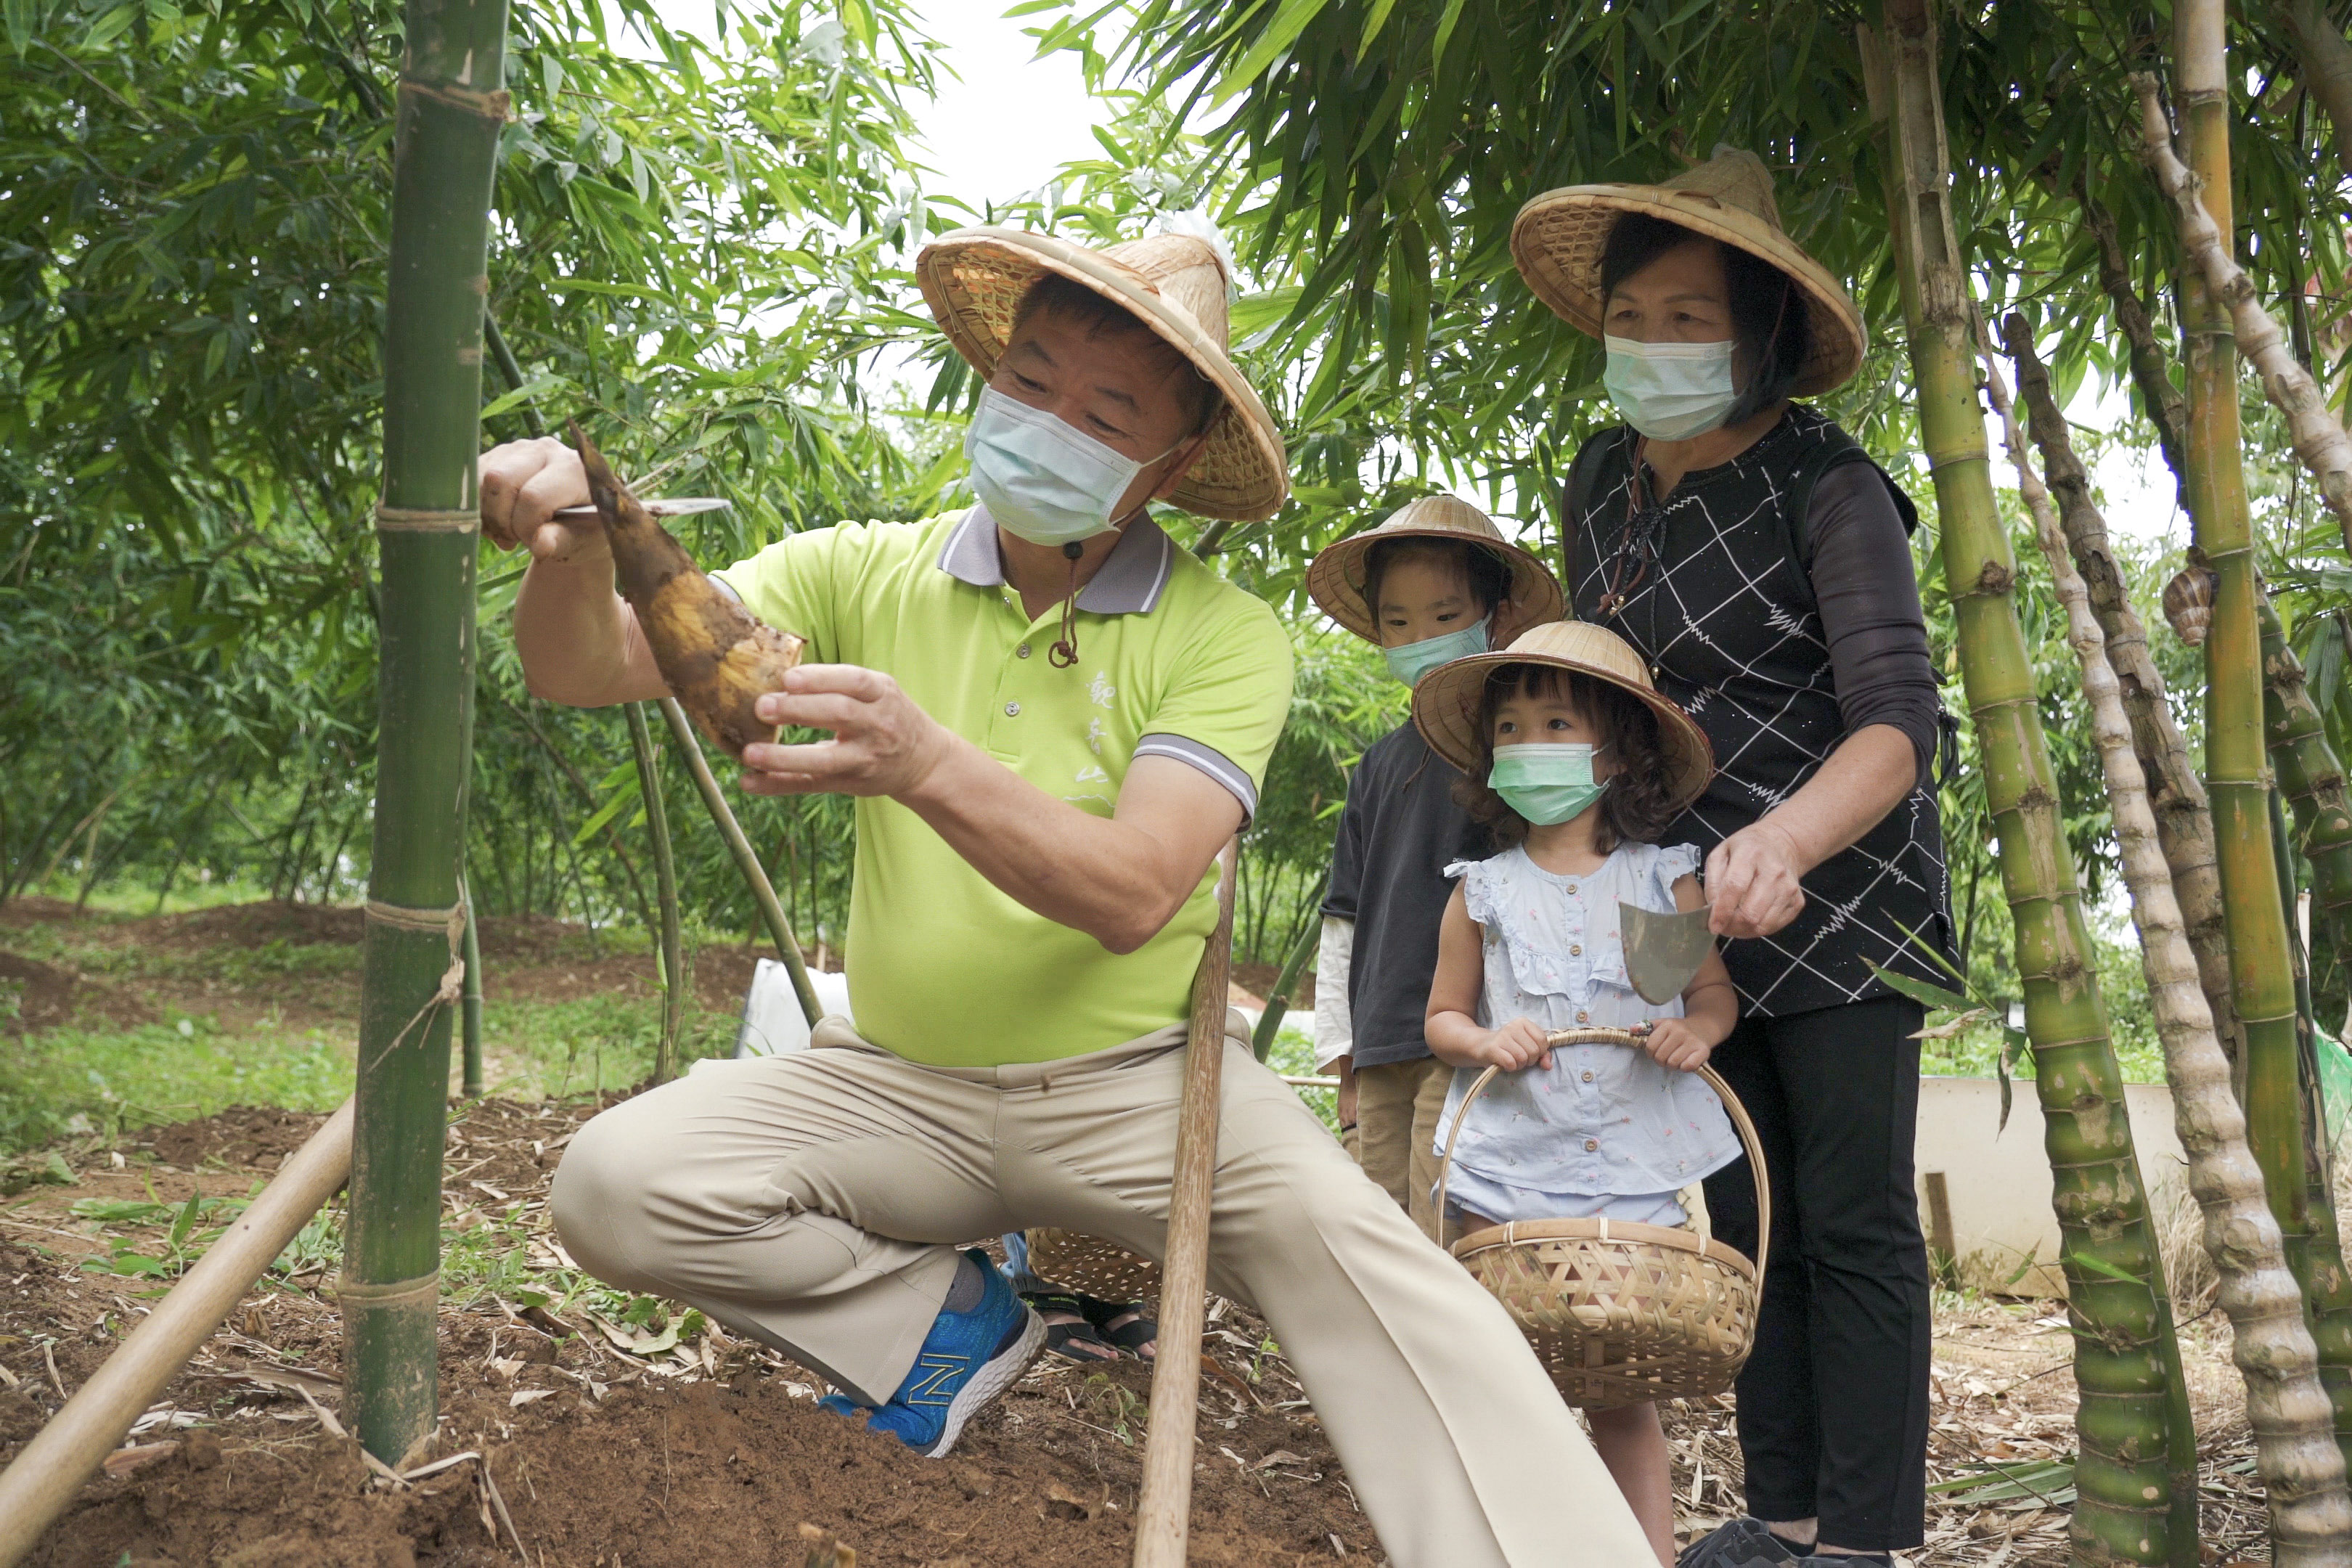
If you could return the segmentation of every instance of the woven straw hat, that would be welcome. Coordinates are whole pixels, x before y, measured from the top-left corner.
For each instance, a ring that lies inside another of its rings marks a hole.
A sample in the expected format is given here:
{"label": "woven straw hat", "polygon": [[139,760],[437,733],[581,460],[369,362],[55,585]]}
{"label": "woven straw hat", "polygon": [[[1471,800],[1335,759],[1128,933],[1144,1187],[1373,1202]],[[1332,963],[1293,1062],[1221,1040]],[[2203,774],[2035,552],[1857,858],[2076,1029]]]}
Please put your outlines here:
{"label": "woven straw hat", "polygon": [[1446,663],[1424,677],[1415,689],[1412,707],[1414,721],[1432,748],[1467,774],[1480,763],[1479,713],[1487,679],[1496,669],[1513,664],[1544,664],[1611,682],[1638,696],[1657,717],[1675,807],[1685,807],[1704,792],[1714,772],[1711,743],[1685,710],[1656,692],[1641,656],[1619,636],[1592,623],[1557,620],[1532,627],[1518,637],[1507,651],[1471,656]]}
{"label": "woven straw hat", "polygon": [[1264,405],[1228,357],[1227,274],[1214,247],[1195,235],[1169,233],[1093,250],[1045,234],[998,226],[973,226],[940,236],[919,254],[915,271],[926,301],[960,354],[984,378],[992,374],[1011,334],[1016,305],[1043,273],[1057,272],[1114,300],[1190,360],[1223,393],[1224,404],[1202,451],[1172,494],[1174,502],[1199,515],[1241,522],[1272,517],[1288,495],[1286,459],[1281,437]]}
{"label": "woven straw hat", "polygon": [[1809,352],[1792,391],[1802,396],[1825,393],[1850,379],[1861,366],[1868,342],[1863,318],[1842,285],[1784,233],[1778,215],[1769,171],[1753,153],[1725,146],[1708,160],[1660,184],[1589,184],[1549,191],[1525,203],[1514,222],[1511,247],[1517,267],[1530,288],[1552,310],[1591,336],[1603,336],[1600,279],[1602,254],[1618,216],[1627,213],[1644,213],[1740,248],[1778,268],[1802,289],[1811,300]]}
{"label": "woven straw hat", "polygon": [[1319,552],[1309,565],[1306,583],[1316,604],[1341,626],[1377,645],[1380,641],[1376,607],[1365,600],[1367,559],[1373,546],[1384,542],[1407,538],[1470,542],[1504,561],[1511,572],[1511,598],[1520,623],[1551,621],[1565,614],[1565,598],[1557,579],[1538,557],[1504,538],[1493,520],[1476,507],[1448,494],[1416,498],[1374,528],[1336,542]]}

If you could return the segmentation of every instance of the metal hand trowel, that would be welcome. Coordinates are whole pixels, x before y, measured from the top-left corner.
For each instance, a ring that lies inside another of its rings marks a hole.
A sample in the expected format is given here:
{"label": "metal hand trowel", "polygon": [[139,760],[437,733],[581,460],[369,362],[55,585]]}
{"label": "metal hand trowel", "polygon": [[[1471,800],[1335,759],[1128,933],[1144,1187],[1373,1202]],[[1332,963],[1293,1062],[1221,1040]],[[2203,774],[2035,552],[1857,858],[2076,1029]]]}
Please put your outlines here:
{"label": "metal hand trowel", "polygon": [[1621,936],[1629,982],[1639,996],[1655,1006],[1680,995],[1713,950],[1714,939],[1708,929],[1711,904],[1680,913],[1660,913],[1619,901]]}

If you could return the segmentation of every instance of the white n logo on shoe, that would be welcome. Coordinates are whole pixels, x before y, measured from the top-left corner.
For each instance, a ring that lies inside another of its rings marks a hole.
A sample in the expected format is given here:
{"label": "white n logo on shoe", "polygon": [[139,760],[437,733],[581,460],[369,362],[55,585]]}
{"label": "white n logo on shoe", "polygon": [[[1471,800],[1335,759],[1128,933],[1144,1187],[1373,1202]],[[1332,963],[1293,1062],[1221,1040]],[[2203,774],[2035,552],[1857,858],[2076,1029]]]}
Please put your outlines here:
{"label": "white n logo on shoe", "polygon": [[971,1357],[931,1352],[918,1355],[913,1372],[919,1375],[913,1385],[902,1397],[902,1403],[910,1405],[943,1405],[950,1403],[955,1390],[950,1384],[969,1365]]}

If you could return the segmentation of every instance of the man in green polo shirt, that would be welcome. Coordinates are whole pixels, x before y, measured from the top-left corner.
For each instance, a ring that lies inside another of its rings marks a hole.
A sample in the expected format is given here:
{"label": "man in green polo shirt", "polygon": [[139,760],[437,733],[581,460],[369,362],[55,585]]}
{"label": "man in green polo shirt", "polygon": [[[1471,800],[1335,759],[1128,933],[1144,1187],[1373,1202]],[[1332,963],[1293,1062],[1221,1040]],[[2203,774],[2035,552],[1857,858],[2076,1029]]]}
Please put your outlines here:
{"label": "man in green polo shirt", "polygon": [[[762,720],[829,733],[830,740],[746,749],[747,790],[856,796],[856,847],[847,959],[856,1028],[826,1019],[805,1053],[714,1063],[594,1118],[566,1150],[551,1205],[572,1254],[605,1280],[679,1299],[820,1371],[842,1390],[826,1403],[935,1456],[1035,1354],[1044,1327],[969,1240],[1031,1225],[1070,1228],[1157,1258],[1164,1247],[1190,982],[1214,921],[1215,855],[1248,816],[1290,698],[1289,646],[1270,611],[1173,545],[1145,510],[1154,498],[1225,519],[1268,517],[1287,493],[1279,435],[1225,352],[1226,267],[1210,243],[1174,233],[1096,251],[1035,234],[982,227],[940,237],[917,261],[927,302],[987,384],[965,444],[979,506],[916,524],[843,524],[794,536],[716,574],[761,619],[809,638],[809,659],[760,704]],[[1264,1312],[1303,1380],[1392,1561],[1403,1565],[1641,1562],[1648,1549],[1632,1516],[1503,1310],[1416,1230],[1236,1035],[1227,1040],[1211,1246],[1212,1283]],[[585,706],[664,694],[597,528],[555,519],[587,495],[575,457],[558,442],[500,447],[481,466],[485,531],[531,551],[514,631],[532,690]],[[1579,1550],[1564,1554],[1555,1528],[1563,1495],[1580,1502]]]}

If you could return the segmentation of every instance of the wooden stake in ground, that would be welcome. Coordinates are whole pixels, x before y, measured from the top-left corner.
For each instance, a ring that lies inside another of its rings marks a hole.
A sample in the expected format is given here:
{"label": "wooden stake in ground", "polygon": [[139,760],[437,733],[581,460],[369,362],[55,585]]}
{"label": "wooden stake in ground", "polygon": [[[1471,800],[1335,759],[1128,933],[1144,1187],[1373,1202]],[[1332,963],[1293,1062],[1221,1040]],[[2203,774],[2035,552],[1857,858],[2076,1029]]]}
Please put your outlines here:
{"label": "wooden stake in ground", "polygon": [[1229,998],[1237,846],[1230,843],[1219,858],[1219,915],[1194,981],[1163,1269],[1158,1346],[1150,1397],[1150,1415],[1132,1563],[1135,1568],[1185,1568],[1194,1456],[1210,1225],[1221,1106],[1221,1074]]}
{"label": "wooden stake in ground", "polygon": [[352,1168],[353,1106],[349,1100],[281,1165],[277,1175],[130,1334],[98,1371],[37,1433],[0,1477],[0,1568],[16,1564],[72,1501],[84,1482],[313,1215],[341,1186]]}
{"label": "wooden stake in ground", "polygon": [[2231,1323],[2233,1359],[2245,1381],[2248,1421],[2256,1441],[2256,1463],[2270,1502],[2273,1562],[2282,1568],[2352,1564],[2352,1492],[2347,1491],[2344,1458],[2334,1440],[2332,1406],[2319,1378],[2317,1348],[2304,1316],[2302,1289],[2287,1265],[2283,1235],[2272,1212],[2189,944],[2116,677],[2085,583],[2075,570],[2050,496],[2034,470],[1998,371],[1988,363],[1988,393],[2005,426],[2009,452],[2068,624],[2068,639],[2080,665],[2141,944],[2144,968],[2174,1100],[2175,1122],[2189,1161],[2189,1184],[2205,1216],[2204,1241],[2218,1275],[2217,1302]]}
{"label": "wooden stake in ground", "polygon": [[481,353],[488,203],[509,100],[502,88],[505,0],[408,0],[394,140],[384,371],[384,484],[376,521],[381,564],[378,758],[357,1068],[352,1200],[340,1293],[346,1331],[347,1409],[361,1442],[380,1460],[394,1463],[436,1427],[440,1190],[451,1027],[462,999],[464,918],[458,892],[472,727]]}

